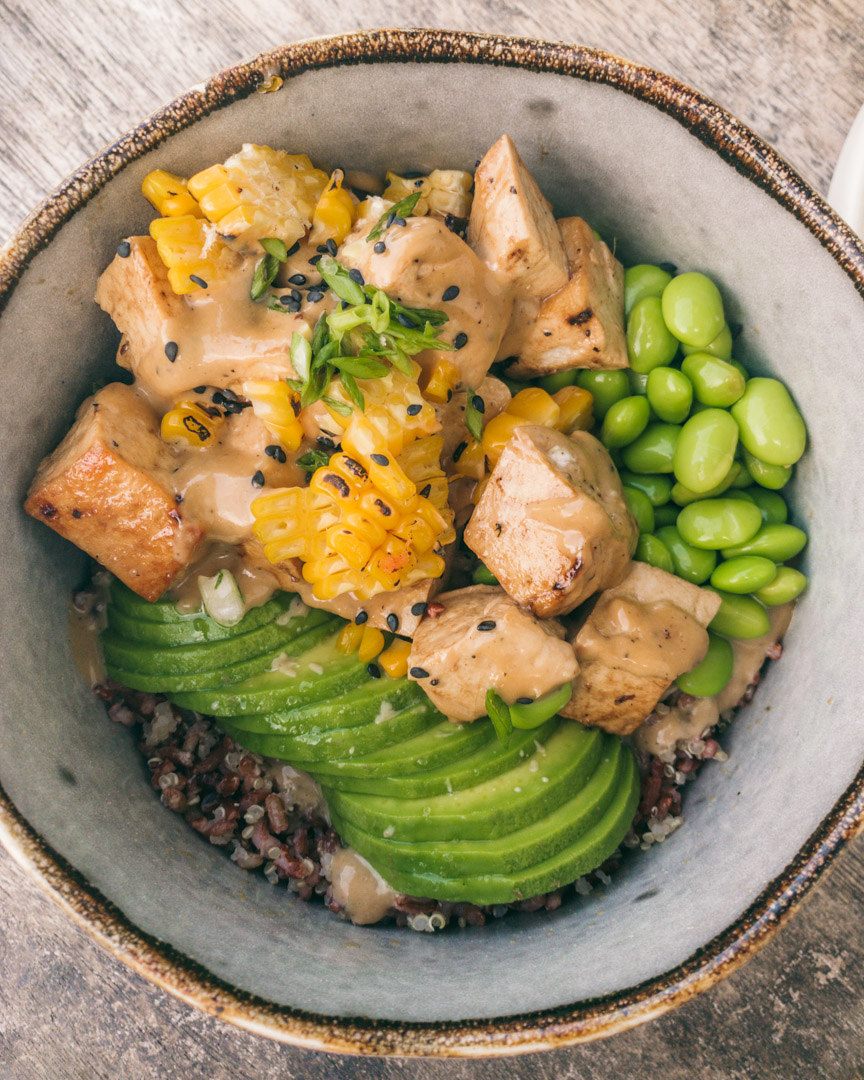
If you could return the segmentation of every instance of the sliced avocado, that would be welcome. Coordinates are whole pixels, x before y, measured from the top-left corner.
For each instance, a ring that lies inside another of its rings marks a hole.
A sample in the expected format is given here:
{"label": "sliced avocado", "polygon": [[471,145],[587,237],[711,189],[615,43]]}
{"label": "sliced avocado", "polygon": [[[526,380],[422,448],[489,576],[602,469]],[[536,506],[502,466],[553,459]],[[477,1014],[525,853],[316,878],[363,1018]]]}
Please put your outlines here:
{"label": "sliced avocado", "polygon": [[342,820],[376,837],[385,836],[392,841],[492,840],[543,818],[582,789],[597,768],[601,755],[609,746],[601,730],[565,721],[550,738],[531,755],[510,770],[467,789],[420,799],[390,798],[354,794],[325,789],[324,794],[332,811]]}
{"label": "sliced avocado", "polygon": [[[508,874],[479,874],[462,878],[410,872],[395,869],[385,872],[390,886],[407,895],[433,897],[442,901],[467,902],[483,905],[513,902],[540,895],[568,884],[600,865],[614,852],[630,828],[640,796],[640,782],[634,756],[626,747],[624,751],[627,763],[623,778],[616,787],[614,797],[600,820],[570,846],[534,865]],[[352,832],[348,829],[358,851],[363,854],[363,836],[358,831]],[[374,867],[376,861],[373,855],[369,860]]]}
{"label": "sliced avocado", "polygon": [[565,849],[572,851],[580,838],[602,819],[622,785],[626,788],[632,764],[620,740],[604,739],[604,752],[595,771],[574,796],[559,806],[551,813],[496,838],[405,843],[370,835],[354,826],[331,808],[332,821],[339,834],[359,851],[389,881],[396,870],[414,874],[435,874],[445,878],[465,879],[484,874],[501,875],[512,874],[551,859]]}
{"label": "sliced avocado", "polygon": [[107,608],[107,627],[115,636],[157,647],[193,644],[211,641],[222,641],[257,628],[278,619],[284,619],[292,607],[298,609],[291,594],[279,593],[264,605],[251,609],[237,625],[230,627],[223,627],[207,616],[199,613],[188,616],[183,622],[150,621],[126,614],[112,603]]}
{"label": "sliced avocado", "polygon": [[150,602],[141,597],[116,579],[111,582],[109,594],[111,604],[130,617],[144,621],[178,623],[182,623],[199,616],[181,613],[173,601],[166,599]]}

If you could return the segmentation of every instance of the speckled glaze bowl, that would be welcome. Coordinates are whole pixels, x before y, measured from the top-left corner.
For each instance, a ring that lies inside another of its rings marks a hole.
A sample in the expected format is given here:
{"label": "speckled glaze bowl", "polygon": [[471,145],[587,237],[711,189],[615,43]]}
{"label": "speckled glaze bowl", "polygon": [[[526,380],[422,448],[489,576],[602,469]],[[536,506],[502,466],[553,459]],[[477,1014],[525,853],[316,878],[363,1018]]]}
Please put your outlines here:
{"label": "speckled glaze bowl", "polygon": [[[864,251],[852,233],[769,147],[713,103],[669,77],[587,48],[432,31],[380,31],[294,44],[222,73],[152,117],[83,167],[30,216],[0,256],[0,347],[6,384],[0,403],[2,477],[0,616],[4,678],[0,695],[0,836],[15,858],[100,942],[146,977],[191,1003],[253,1031],[304,1046],[343,1052],[448,1055],[506,1054],[573,1043],[619,1031],[670,1009],[729,973],[771,936],[862,824],[864,805],[860,583],[863,577],[860,355],[864,346]],[[40,457],[57,443],[92,381],[109,373],[117,334],[92,300],[95,283],[121,236],[147,228],[147,206],[137,195],[143,175],[157,166],[189,174],[251,140],[306,151],[320,163],[370,168],[470,167],[504,130],[509,131],[559,213],[584,215],[629,261],[665,259],[710,272],[724,289],[731,319],[745,324],[740,356],[756,371],[780,373],[804,408],[813,447],[798,469],[793,498],[796,516],[811,532],[807,565],[813,583],[788,634],[786,652],[725,738],[731,760],[707,767],[685,799],[686,825],[669,842],[627,861],[611,887],[550,914],[519,916],[438,936],[352,927],[240,871],[155,800],[127,731],[111,723],[74,671],[64,632],[65,599],[86,565],[79,553],[20,511],[24,493]],[[253,92],[274,74],[285,80],[278,93]]]}

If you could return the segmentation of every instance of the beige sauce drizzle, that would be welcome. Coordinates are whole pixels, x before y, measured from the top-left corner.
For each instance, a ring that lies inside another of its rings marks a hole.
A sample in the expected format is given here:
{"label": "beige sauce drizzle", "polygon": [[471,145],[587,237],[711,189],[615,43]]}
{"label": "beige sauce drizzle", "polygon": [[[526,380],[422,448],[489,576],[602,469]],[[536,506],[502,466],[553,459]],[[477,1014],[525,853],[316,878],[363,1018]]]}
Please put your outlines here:
{"label": "beige sauce drizzle", "polygon": [[330,863],[329,872],[333,897],[344,909],[354,924],[365,925],[380,921],[390,909],[397,895],[364,858],[351,848],[343,848],[334,854]]}
{"label": "beige sauce drizzle", "polygon": [[704,655],[706,638],[704,629],[693,617],[675,605],[663,602],[644,604],[626,596],[601,597],[577,638],[577,654],[581,660],[595,660],[609,667],[627,671],[637,676],[663,678],[670,681],[683,671],[689,671]]}
{"label": "beige sauce drizzle", "polygon": [[[78,593],[74,596],[67,613],[67,624],[70,647],[74,663],[82,677],[91,688],[104,684],[107,678],[99,635],[107,624],[107,576],[98,574],[94,580],[94,589]],[[101,577],[105,582],[104,589],[96,579]]]}
{"label": "beige sauce drizzle", "polygon": [[217,543],[208,546],[197,560],[174,582],[168,596],[176,602],[179,611],[188,614],[201,611],[201,597],[197,582],[200,576],[213,576],[220,570],[228,570],[234,575],[243,596],[246,611],[266,603],[279,587],[278,580],[264,569],[247,565],[232,547]]}
{"label": "beige sauce drizzle", "polygon": [[788,629],[794,609],[794,602],[767,609],[772,628],[762,637],[748,641],[740,640],[732,640],[734,660],[733,674],[728,684],[716,698],[719,711],[723,712],[737,705],[747,688],[753,680],[763,664],[767,649],[781,639]]}

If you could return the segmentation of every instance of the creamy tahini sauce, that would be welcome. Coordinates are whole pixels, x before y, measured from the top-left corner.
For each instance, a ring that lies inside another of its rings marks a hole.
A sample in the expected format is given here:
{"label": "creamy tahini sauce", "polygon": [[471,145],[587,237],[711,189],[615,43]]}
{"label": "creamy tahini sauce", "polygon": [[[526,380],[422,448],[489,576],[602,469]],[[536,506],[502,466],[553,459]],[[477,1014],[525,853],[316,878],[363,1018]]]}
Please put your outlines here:
{"label": "creamy tahini sauce", "polygon": [[201,610],[202,603],[198,580],[201,576],[212,577],[221,570],[230,571],[235,578],[242,594],[246,611],[266,603],[279,588],[279,584],[275,576],[263,568],[252,566],[244,561],[235,548],[224,544],[214,543],[205,546],[196,560],[176,579],[167,595],[174,601],[180,613],[189,614]]}
{"label": "creamy tahini sauce", "polygon": [[364,858],[351,848],[344,848],[336,852],[331,859],[328,873],[331,883],[332,895],[356,925],[365,925],[380,921],[392,907],[397,895]]}
{"label": "creamy tahini sauce", "polygon": [[593,660],[638,676],[662,678],[670,681],[683,671],[688,671],[703,658],[705,649],[705,630],[693,617],[676,605],[660,602],[645,604],[626,596],[601,597],[588,620],[577,635],[577,654],[581,660]]}
{"label": "creamy tahini sauce", "polygon": [[767,650],[784,636],[791,621],[794,610],[794,602],[767,609],[771,625],[769,632],[760,638],[749,640],[732,640],[734,661],[733,674],[728,684],[717,697],[717,705],[721,712],[734,707],[738,703],[764,662]]}
{"label": "creamy tahini sauce", "polygon": [[80,674],[91,688],[104,684],[107,678],[99,636],[107,623],[105,590],[98,589],[76,594],[69,606],[67,617],[68,634],[73,660]]}

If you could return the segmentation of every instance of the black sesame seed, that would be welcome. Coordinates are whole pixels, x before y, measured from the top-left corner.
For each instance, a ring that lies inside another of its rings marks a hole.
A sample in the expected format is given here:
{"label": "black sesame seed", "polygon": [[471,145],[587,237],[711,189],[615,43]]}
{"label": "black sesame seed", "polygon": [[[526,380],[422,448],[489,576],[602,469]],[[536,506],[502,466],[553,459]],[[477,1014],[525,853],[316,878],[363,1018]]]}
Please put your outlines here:
{"label": "black sesame seed", "polygon": [[429,673],[421,667],[412,667],[409,672],[412,677],[416,679],[422,679],[427,678]]}
{"label": "black sesame seed", "polygon": [[354,621],[356,625],[362,625],[366,623],[369,617],[366,611],[361,609],[355,616]]}
{"label": "black sesame seed", "polygon": [[129,242],[124,240],[117,246],[117,255],[124,259],[129,257],[131,253],[131,246]]}
{"label": "black sesame seed", "polygon": [[357,284],[361,286],[365,285],[365,280],[360,270],[355,268],[349,269],[349,278]]}
{"label": "black sesame seed", "polygon": [[473,406],[476,411],[481,414],[485,414],[485,401],[480,395],[474,394],[473,397]]}
{"label": "black sesame seed", "polygon": [[394,633],[398,630],[399,624],[399,618],[394,612],[387,615],[386,621],[388,628]]}
{"label": "black sesame seed", "polygon": [[239,398],[237,394],[233,391],[227,388],[222,390],[223,397],[229,402],[239,402]]}
{"label": "black sesame seed", "polygon": [[431,686],[437,686],[439,682],[439,680],[438,679],[433,679],[429,682]]}
{"label": "black sesame seed", "polygon": [[373,249],[375,253],[379,254],[383,253],[386,249],[386,245],[383,241],[379,241],[374,244]]}
{"label": "black sesame seed", "polygon": [[307,298],[310,303],[316,303],[323,299],[323,294],[320,290],[314,289],[316,290],[310,290],[307,295]]}
{"label": "black sesame seed", "polygon": [[337,246],[333,238],[328,238],[326,242],[325,247],[326,251],[333,257],[335,257],[337,253]]}
{"label": "black sesame seed", "polygon": [[401,312],[397,312],[395,317],[397,322],[404,327],[409,328],[415,328],[415,323],[410,317]]}
{"label": "black sesame seed", "polygon": [[456,335],[453,342],[455,349],[460,350],[467,344],[468,336],[463,332],[461,332]]}
{"label": "black sesame seed", "polygon": [[489,631],[494,630],[496,626],[496,622],[492,620],[482,620],[477,626],[478,631]]}
{"label": "black sesame seed", "polygon": [[449,389],[448,388],[446,400],[448,404],[452,399],[453,395],[453,390]]}
{"label": "black sesame seed", "polygon": [[410,610],[412,615],[417,616],[421,616],[425,613],[427,606],[426,602],[420,602],[413,604]]}
{"label": "black sesame seed", "polygon": [[163,348],[166,356],[171,363],[175,362],[179,351],[177,343],[173,341],[168,341]]}
{"label": "black sesame seed", "polygon": [[419,414],[422,409],[422,405],[417,403],[413,403],[407,407],[407,414],[410,416],[414,416]]}
{"label": "black sesame seed", "polygon": [[431,484],[427,484],[420,492],[421,497],[428,498],[431,492]]}
{"label": "black sesame seed", "polygon": [[317,246],[315,251],[321,254],[328,254],[329,250],[326,243]]}
{"label": "black sesame seed", "polygon": [[208,287],[208,283],[203,279],[197,275],[190,274],[190,280],[201,288],[206,290]]}
{"label": "black sesame seed", "polygon": [[318,444],[324,448],[332,450],[336,450],[336,444],[333,439],[327,436],[318,436],[316,440]]}
{"label": "black sesame seed", "polygon": [[291,256],[297,253],[299,249],[300,243],[301,242],[297,241],[287,250],[287,256]]}
{"label": "black sesame seed", "polygon": [[367,672],[371,678],[376,679],[381,678],[381,672],[378,666],[374,663],[367,664]]}
{"label": "black sesame seed", "polygon": [[288,280],[290,284],[297,286],[303,286],[306,282],[306,276],[302,274],[298,273],[291,276]]}
{"label": "black sesame seed", "polygon": [[401,217],[395,217],[393,224],[403,227],[406,226],[407,222],[405,218]]}
{"label": "black sesame seed", "polygon": [[457,285],[450,285],[444,292],[442,296],[442,301],[450,301],[456,299],[461,291]]}
{"label": "black sesame seed", "polygon": [[316,266],[322,256],[318,254],[311,257],[308,261],[309,265]]}
{"label": "black sesame seed", "polygon": [[302,299],[302,294],[296,289],[292,289],[290,294],[291,298],[299,303]]}
{"label": "black sesame seed", "polygon": [[351,306],[349,302],[345,300],[341,300],[340,302],[340,306],[341,310],[345,310],[349,308]]}
{"label": "black sesame seed", "polygon": [[193,392],[197,394],[203,394],[206,390],[206,385],[200,385],[202,386],[197,386],[193,388]]}
{"label": "black sesame seed", "polygon": [[376,464],[380,466],[387,466],[390,464],[389,459],[384,455],[374,453],[370,455],[370,459]]}
{"label": "black sesame seed", "polygon": [[533,699],[530,697],[521,697],[517,699],[516,704],[523,705],[528,705],[533,703]]}
{"label": "black sesame seed", "polygon": [[454,451],[452,459],[454,463],[458,462],[458,461],[468,446],[467,441],[463,441],[458,445]]}
{"label": "black sesame seed", "polygon": [[385,222],[385,228],[389,228],[393,224],[396,217],[395,212],[391,212],[387,218]]}
{"label": "black sesame seed", "polygon": [[283,448],[277,444],[272,444],[265,447],[265,454],[280,463],[284,463],[287,461],[287,457]]}
{"label": "black sesame seed", "polygon": [[253,486],[258,487],[262,487],[265,483],[265,479],[263,474],[259,469],[253,476],[251,481]]}

